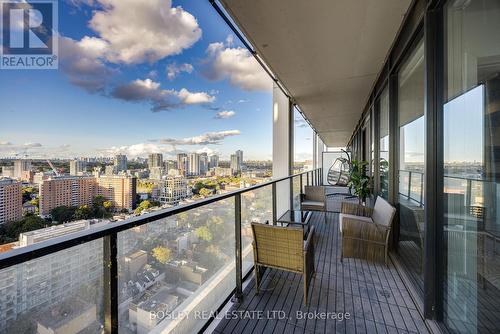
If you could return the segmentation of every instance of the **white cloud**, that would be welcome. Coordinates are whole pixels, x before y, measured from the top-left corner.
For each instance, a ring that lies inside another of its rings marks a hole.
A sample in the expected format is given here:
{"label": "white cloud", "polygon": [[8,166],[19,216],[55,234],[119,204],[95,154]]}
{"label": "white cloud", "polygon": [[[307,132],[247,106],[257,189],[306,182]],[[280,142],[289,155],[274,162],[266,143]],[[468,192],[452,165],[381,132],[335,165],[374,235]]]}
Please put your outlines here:
{"label": "white cloud", "polygon": [[60,67],[67,76],[71,83],[84,89],[92,93],[103,92],[112,75],[118,71],[105,65],[104,61],[100,55],[100,49],[102,46],[97,38],[84,37],[81,41],[76,41],[70,38],[64,37],[59,37],[59,45]]}
{"label": "white cloud", "polygon": [[172,0],[97,0],[101,6],[99,9],[95,10],[89,24],[90,28],[96,32],[105,47],[101,50],[108,61],[115,63],[133,64],[147,62],[151,63],[172,55],[180,54],[183,50],[192,46],[201,36],[202,32],[195,17],[180,7],[172,7]]}
{"label": "white cloud", "polygon": [[231,42],[226,45],[220,42],[210,43],[206,51],[209,58],[209,67],[205,74],[206,77],[211,80],[222,80],[226,78],[234,85],[246,90],[255,91],[270,91],[272,88],[272,80],[255,59],[248,50],[240,47],[234,48],[230,47]]}
{"label": "white cloud", "polygon": [[6,141],[0,141],[0,146],[12,146],[13,144],[12,142]]}
{"label": "white cloud", "polygon": [[225,130],[227,131],[211,132],[192,137],[188,137],[179,139],[171,138],[166,138],[150,140],[153,142],[157,142],[162,144],[177,145],[202,145],[217,144],[221,144],[223,140],[227,137],[235,136],[240,135],[240,130]]}
{"label": "white cloud", "polygon": [[191,92],[184,88],[179,91],[162,89],[160,83],[154,81],[148,78],[144,80],[138,79],[127,84],[115,87],[111,94],[112,96],[126,101],[141,102],[146,102],[151,104],[153,111],[167,110],[184,105],[212,103],[216,98],[204,92]]}
{"label": "white cloud", "polygon": [[29,143],[25,143],[22,145],[26,148],[38,148],[42,147],[42,144],[38,143],[27,142]]}
{"label": "white cloud", "polygon": [[221,111],[216,114],[215,118],[220,119],[225,119],[233,117],[236,113],[233,111]]}
{"label": "white cloud", "polygon": [[174,149],[165,147],[165,146],[152,143],[139,143],[137,144],[121,146],[115,146],[108,148],[100,150],[104,155],[110,156],[120,154],[126,154],[129,158],[133,158],[142,156],[146,156],[147,154],[160,152],[167,153],[171,152]]}
{"label": "white cloud", "polygon": [[111,77],[119,71],[111,67],[110,64],[137,64],[147,62],[152,63],[169,56],[179,54],[185,49],[190,47],[200,38],[202,33],[194,16],[187,12],[181,7],[172,7],[172,0],[68,0],[76,7],[83,5],[92,6],[93,12],[92,17],[88,24],[91,29],[95,31],[96,37],[84,36],[80,41],[65,37],[60,37],[60,59],[61,67],[71,83],[80,87],[92,93],[106,93]]}
{"label": "white cloud", "polygon": [[192,65],[188,63],[185,63],[178,65],[176,63],[172,63],[172,64],[167,65],[166,72],[167,72],[167,76],[169,80],[173,80],[176,77],[181,73],[184,72],[188,73],[192,73],[194,69]]}
{"label": "white cloud", "polygon": [[201,92],[189,92],[187,89],[183,88],[177,93],[177,95],[182,102],[186,104],[197,104],[210,103],[214,101],[215,101],[215,97],[208,94],[209,93]]}

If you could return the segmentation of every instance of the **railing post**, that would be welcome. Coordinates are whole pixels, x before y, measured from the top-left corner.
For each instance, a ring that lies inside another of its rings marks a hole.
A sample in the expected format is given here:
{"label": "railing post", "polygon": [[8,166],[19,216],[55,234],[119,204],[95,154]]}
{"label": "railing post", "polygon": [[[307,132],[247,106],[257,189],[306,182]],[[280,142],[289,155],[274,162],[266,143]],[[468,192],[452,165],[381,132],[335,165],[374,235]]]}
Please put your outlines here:
{"label": "railing post", "polygon": [[117,249],[117,233],[113,233],[104,237],[103,238],[103,267],[104,308],[104,325],[105,333],[110,334],[118,333],[118,272]]}
{"label": "railing post", "polygon": [[408,171],[409,176],[408,185],[408,200],[412,199],[411,198],[411,180],[412,172],[410,171]]}
{"label": "railing post", "polygon": [[277,221],[277,198],[276,200],[277,192],[277,187],[276,182],[274,183],[272,183],[272,207],[273,221],[273,225],[276,225]]}
{"label": "railing post", "polygon": [[290,185],[289,183],[290,189],[290,210],[294,210],[294,202],[293,185],[293,177],[290,177],[289,179]]}
{"label": "railing post", "polygon": [[303,174],[300,174],[299,179],[299,183],[300,189],[299,194],[301,195],[299,195],[300,197],[303,193],[303,177],[302,179]]}
{"label": "railing post", "polygon": [[309,186],[310,185],[309,176],[309,172],[306,172],[306,182],[307,180],[306,185]]}
{"label": "railing post", "polygon": [[242,285],[242,249],[241,226],[241,194],[239,193],[235,195],[235,262],[236,270],[235,269],[236,276],[236,290],[234,295],[233,302],[237,303],[241,302],[243,298]]}
{"label": "railing post", "polygon": [[470,210],[472,195],[471,193],[472,189],[472,179],[467,179],[466,192],[466,202],[465,204],[466,210]]}
{"label": "railing post", "polygon": [[420,191],[420,206],[423,206],[423,199],[424,183],[424,174],[422,173],[419,175],[421,176]]}

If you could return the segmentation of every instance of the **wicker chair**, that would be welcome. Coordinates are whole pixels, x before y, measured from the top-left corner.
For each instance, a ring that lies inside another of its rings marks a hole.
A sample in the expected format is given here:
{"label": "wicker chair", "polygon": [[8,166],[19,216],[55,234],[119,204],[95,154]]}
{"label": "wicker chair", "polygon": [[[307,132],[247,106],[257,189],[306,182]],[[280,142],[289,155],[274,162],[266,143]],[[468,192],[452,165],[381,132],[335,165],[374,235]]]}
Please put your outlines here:
{"label": "wicker chair", "polygon": [[322,186],[304,186],[304,194],[301,195],[301,211],[326,211],[326,188]]}
{"label": "wicker chair", "polygon": [[387,266],[388,262],[388,247],[389,237],[396,209],[381,197],[377,197],[374,209],[353,203],[343,202],[339,219],[339,225],[342,238],[342,244],[341,261],[345,257],[363,258],[361,259],[384,261]]}
{"label": "wicker chair", "polygon": [[304,287],[304,304],[307,304],[308,290],[312,276],[314,272],[314,227],[312,225],[304,242],[303,230],[295,227],[282,227],[256,223],[251,224],[254,238],[253,247],[255,276],[257,293],[260,293],[260,267],[268,267],[298,273],[303,275]]}

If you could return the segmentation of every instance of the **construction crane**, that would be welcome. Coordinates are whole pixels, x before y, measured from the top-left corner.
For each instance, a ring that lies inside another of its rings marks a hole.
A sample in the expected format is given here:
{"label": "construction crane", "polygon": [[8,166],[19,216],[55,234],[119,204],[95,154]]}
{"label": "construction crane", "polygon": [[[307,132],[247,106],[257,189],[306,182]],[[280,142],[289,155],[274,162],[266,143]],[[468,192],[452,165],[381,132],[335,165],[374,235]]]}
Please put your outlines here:
{"label": "construction crane", "polygon": [[47,161],[47,162],[55,174],[56,176],[60,176],[59,172],[56,169],[52,163],[48,158]]}

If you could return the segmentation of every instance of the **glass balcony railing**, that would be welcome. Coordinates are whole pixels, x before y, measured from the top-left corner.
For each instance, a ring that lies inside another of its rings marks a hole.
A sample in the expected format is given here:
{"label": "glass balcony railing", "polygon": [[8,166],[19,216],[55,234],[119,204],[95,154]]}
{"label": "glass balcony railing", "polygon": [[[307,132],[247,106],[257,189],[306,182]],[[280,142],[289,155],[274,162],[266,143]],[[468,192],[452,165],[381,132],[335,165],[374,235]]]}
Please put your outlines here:
{"label": "glass balcony railing", "polygon": [[75,333],[85,330],[94,333],[141,333],[158,332],[193,333],[204,329],[218,311],[232,296],[241,297],[243,280],[252,272],[253,264],[251,222],[274,223],[286,203],[298,206],[302,186],[319,184],[322,170],[318,169],[264,183],[229,193],[211,197],[192,203],[134,217],[128,220],[106,224],[10,250],[0,255],[0,332],[15,333],[66,332],[69,327]]}

